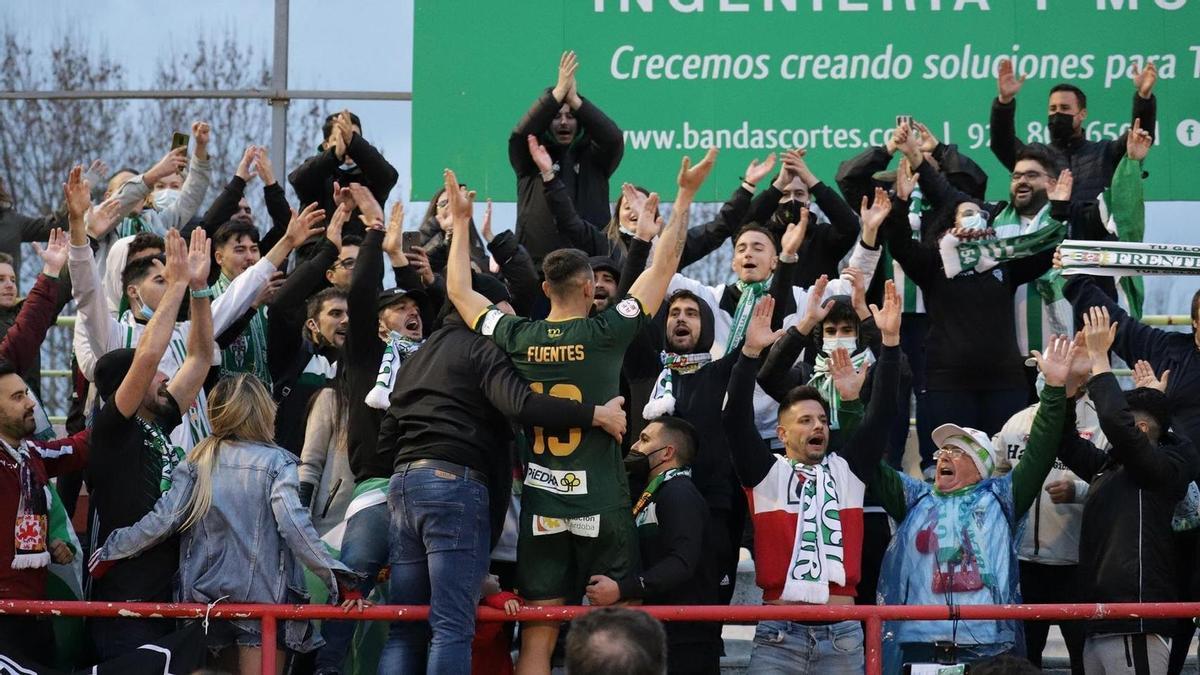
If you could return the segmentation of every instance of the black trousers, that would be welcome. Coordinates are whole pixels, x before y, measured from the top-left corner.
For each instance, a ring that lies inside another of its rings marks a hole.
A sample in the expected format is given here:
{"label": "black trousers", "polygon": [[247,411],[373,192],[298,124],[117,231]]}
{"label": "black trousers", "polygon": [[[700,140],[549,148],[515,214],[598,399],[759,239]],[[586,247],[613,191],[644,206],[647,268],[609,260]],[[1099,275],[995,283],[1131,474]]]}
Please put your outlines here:
{"label": "black trousers", "polygon": [[[1074,590],[1078,583],[1077,565],[1049,565],[1021,560],[1019,564],[1022,599],[1026,603],[1032,604],[1055,603],[1068,603],[1077,601]],[[1063,635],[1069,655],[1072,675],[1083,675],[1083,646],[1085,639],[1085,621],[1062,621],[1057,623]],[[1051,622],[1024,621],[1024,628],[1027,659],[1040,668],[1042,664],[1042,656]]]}

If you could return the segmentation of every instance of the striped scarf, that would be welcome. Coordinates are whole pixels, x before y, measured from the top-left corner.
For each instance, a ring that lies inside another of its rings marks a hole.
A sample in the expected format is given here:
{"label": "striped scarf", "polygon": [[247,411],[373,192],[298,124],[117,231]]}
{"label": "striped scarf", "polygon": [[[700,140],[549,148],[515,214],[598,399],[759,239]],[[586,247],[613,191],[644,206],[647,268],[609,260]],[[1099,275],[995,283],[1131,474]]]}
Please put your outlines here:
{"label": "striped scarf", "polygon": [[[1017,289],[1014,295],[1016,328],[1018,347],[1022,354],[1028,354],[1030,350],[1040,348],[1050,335],[1071,334],[1071,307],[1062,294],[1064,283],[1058,270],[1050,269],[1038,279]],[[1049,216],[1050,204],[1048,203],[1027,223],[1023,222],[1020,216],[1011,205],[998,215],[994,224],[998,237],[1009,237],[1040,232],[1058,223]]]}
{"label": "striped scarf", "polygon": [[365,402],[374,409],[385,410],[389,407],[389,398],[395,382],[398,371],[405,361],[423,345],[423,340],[413,340],[394,331],[390,331],[390,335],[383,354],[374,386],[365,397]]}
{"label": "striped scarf", "polygon": [[1177,244],[1165,244],[1066,240],[1060,246],[1064,275],[1084,274],[1113,277],[1123,277],[1132,275],[1159,274],[1200,275],[1200,246]]}
{"label": "striped scarf", "polygon": [[740,345],[743,339],[757,301],[768,293],[771,281],[770,277],[760,282],[754,282],[736,281],[735,286],[741,293],[733,315],[729,334],[724,353],[731,353]]}
{"label": "striped scarf", "polygon": [[33,469],[30,460],[30,451],[24,441],[14,448],[4,441],[0,441],[6,453],[16,462],[19,481],[18,503],[15,518],[13,559],[11,569],[30,569],[47,567],[51,561],[48,549],[48,514],[49,494],[46,485]]}
{"label": "striped scarf", "polygon": [[[840,395],[833,381],[829,366],[829,357],[823,353],[819,353],[815,359],[814,373],[808,384],[818,390],[822,397],[829,405],[829,428],[834,431],[840,428],[838,416],[838,411],[841,401]],[[862,368],[871,366],[876,360],[873,353],[867,348],[851,356],[851,362],[856,372],[861,371]]]}
{"label": "striped scarf", "polygon": [[688,374],[695,372],[713,359],[710,352],[704,352],[689,354],[678,354],[662,351],[660,358],[664,368],[657,377],[649,400],[643,408],[642,414],[644,420],[652,420],[665,415],[674,414],[676,400],[673,395],[674,379],[674,373]]}
{"label": "striped scarf", "polygon": [[994,225],[997,235],[994,239],[975,241],[961,241],[949,232],[942,238],[939,247],[946,277],[952,278],[965,271],[985,272],[1005,262],[1034,255],[1053,248],[1066,236],[1066,225],[1048,217],[1048,205],[1032,219],[1028,225],[1022,226],[1020,218],[1012,207],[1006,209],[997,217]]}
{"label": "striped scarf", "polygon": [[829,466],[831,458],[827,455],[819,464],[808,465],[788,460],[796,474],[796,494],[800,507],[798,514],[792,554],[784,587],[780,599],[787,602],[802,602],[814,604],[828,603],[830,584],[844,585],[846,581],[844,562],[844,548],[838,487]]}
{"label": "striped scarf", "polygon": [[[207,416],[207,399],[203,388],[201,388],[194,403],[184,414],[183,419],[185,432],[173,432],[174,442],[186,452],[212,433]],[[159,369],[169,376],[174,376],[182,366],[187,356],[186,340],[179,323],[175,323],[167,349],[159,365]],[[137,323],[131,310],[126,310],[119,319],[123,329],[121,347],[136,349],[138,340],[144,327]]]}
{"label": "striped scarf", "polygon": [[[901,302],[902,312],[924,314],[926,311],[922,292],[918,285],[907,276],[899,263],[892,258],[885,244],[884,255],[885,259],[884,270],[894,282],[897,289],[901,295]],[[912,240],[920,241],[921,235],[922,219],[929,209],[920,189],[917,185],[910,195],[908,220],[912,233]]]}
{"label": "striped scarf", "polygon": [[130,214],[122,219],[118,224],[116,228],[118,238],[122,238],[135,235],[141,232],[150,231],[140,214]]}
{"label": "striped scarf", "polygon": [[[267,344],[266,331],[267,310],[264,306],[257,308],[246,329],[226,348],[221,350],[220,376],[224,377],[240,373],[249,373],[258,378],[269,390],[273,385],[268,365],[266,349]],[[214,300],[222,295],[229,287],[231,280],[222,272],[212,287]]]}

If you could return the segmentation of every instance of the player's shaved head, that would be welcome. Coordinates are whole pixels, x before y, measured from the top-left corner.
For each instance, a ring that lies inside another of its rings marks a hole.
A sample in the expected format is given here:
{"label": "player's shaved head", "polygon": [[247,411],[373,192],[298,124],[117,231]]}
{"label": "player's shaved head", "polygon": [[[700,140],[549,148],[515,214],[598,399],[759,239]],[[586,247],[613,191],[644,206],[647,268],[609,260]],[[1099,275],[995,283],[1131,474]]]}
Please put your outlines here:
{"label": "player's shaved head", "polygon": [[551,295],[565,297],[594,280],[593,273],[588,256],[582,251],[577,249],[560,249],[549,254],[544,258],[542,266],[543,274]]}

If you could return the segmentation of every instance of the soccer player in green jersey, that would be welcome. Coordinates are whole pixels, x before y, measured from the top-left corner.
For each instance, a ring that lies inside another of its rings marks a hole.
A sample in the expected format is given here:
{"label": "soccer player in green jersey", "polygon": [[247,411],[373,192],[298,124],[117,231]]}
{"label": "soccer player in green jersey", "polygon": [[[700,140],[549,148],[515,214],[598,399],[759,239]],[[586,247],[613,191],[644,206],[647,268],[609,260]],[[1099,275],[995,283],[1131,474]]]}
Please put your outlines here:
{"label": "soccer player in green jersey", "polygon": [[[589,318],[596,283],[586,253],[569,248],[552,252],[543,260],[543,289],[552,304],[547,319],[535,321],[502,313],[471,288],[468,238],[452,237],[446,277],[448,296],[461,316],[508,353],[517,369],[537,391],[585,402],[611,400],[618,392],[618,375],[627,345],[661,306],[670,280],[677,268],[685,241],[690,203],[714,165],[716,150],[709,150],[704,160],[693,167],[685,156],[678,177],[678,192],[670,220],[661,233],[650,265],[634,282],[627,296]],[[534,427],[529,435],[518,546],[517,580],[519,592],[533,605],[557,605],[582,596],[588,579],[594,574],[619,579],[636,572],[637,541],[630,513],[630,501],[619,446],[611,437],[584,429],[553,430]],[[549,673],[551,655],[559,627],[557,621],[524,625],[517,673]],[[445,180],[455,230],[466,231],[473,206],[473,195],[460,188],[452,171],[446,171]],[[639,217],[655,219],[659,198],[653,193],[647,200]]]}

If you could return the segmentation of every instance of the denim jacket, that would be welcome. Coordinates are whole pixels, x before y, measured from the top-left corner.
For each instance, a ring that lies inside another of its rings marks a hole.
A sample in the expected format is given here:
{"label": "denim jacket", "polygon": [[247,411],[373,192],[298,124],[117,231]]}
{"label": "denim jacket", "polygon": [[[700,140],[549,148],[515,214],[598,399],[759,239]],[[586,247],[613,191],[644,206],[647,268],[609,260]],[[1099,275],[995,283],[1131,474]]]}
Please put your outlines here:
{"label": "denim jacket", "polygon": [[[227,441],[220,444],[212,477],[212,505],[203,518],[181,534],[179,601],[209,603],[222,599],[232,603],[294,604],[308,602],[303,567],[310,569],[328,588],[331,602],[338,602],[338,573],[348,582],[357,584],[356,574],[327,553],[298,497],[298,472],[295,458],[277,446]],[[171,537],[183,525],[196,477],[195,465],[185,460],[174,469],[171,488],[160,497],[153,510],[131,526],[111,532],[96,560],[115,560],[135,556]],[[285,639],[289,648],[307,652],[321,643],[305,622],[286,622]],[[259,634],[258,620],[235,622],[239,627]]]}

